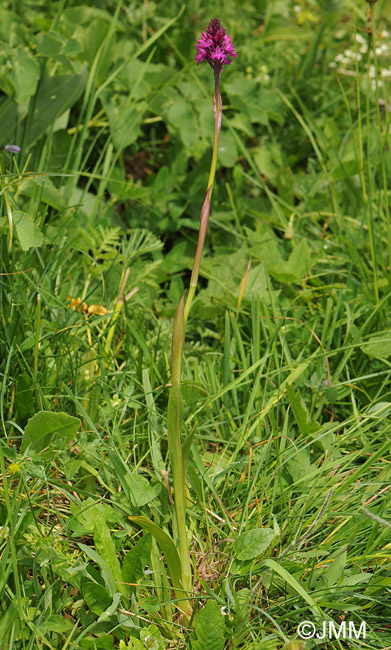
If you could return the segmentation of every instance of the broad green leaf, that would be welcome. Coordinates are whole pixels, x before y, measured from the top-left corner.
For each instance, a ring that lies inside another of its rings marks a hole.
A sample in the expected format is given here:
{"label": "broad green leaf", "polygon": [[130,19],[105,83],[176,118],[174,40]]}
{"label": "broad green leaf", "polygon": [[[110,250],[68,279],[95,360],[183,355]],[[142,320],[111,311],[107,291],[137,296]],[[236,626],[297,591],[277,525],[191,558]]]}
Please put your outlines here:
{"label": "broad green leaf", "polygon": [[158,483],[152,484],[141,475],[134,472],[133,474],[127,473],[125,479],[130,489],[130,496],[132,503],[135,507],[141,507],[155,499],[161,491],[161,485]]}
{"label": "broad green leaf", "polygon": [[[144,516],[130,516],[129,520],[139,526],[151,533],[155,538],[161,549],[164,552],[169,569],[172,582],[174,589],[181,589],[181,567],[178,552],[171,537],[166,533],[150,519]],[[183,599],[183,593],[179,591],[178,596]]]}
{"label": "broad green leaf", "polygon": [[137,108],[133,105],[129,105],[124,101],[123,105],[118,106],[113,103],[110,97],[106,95],[102,100],[109,121],[110,129],[114,144],[117,150],[121,150],[136,141],[140,133],[141,127],[143,109],[139,104]]}
{"label": "broad green leaf", "polygon": [[62,412],[41,411],[30,418],[26,426],[23,438],[21,449],[22,454],[28,448],[31,453],[42,451],[46,447],[52,445],[54,449],[64,449],[67,444],[75,437],[80,426],[80,420],[74,417]]}
{"label": "broad green leaf", "polygon": [[264,262],[269,273],[278,281],[284,283],[299,283],[309,271],[314,261],[310,248],[306,241],[302,240],[294,247],[288,258],[284,260],[285,254],[284,247],[287,246],[277,239],[273,231],[268,227],[261,226],[256,232],[246,228],[247,235],[252,245],[249,252],[251,256],[259,259]]}
{"label": "broad green leaf", "polygon": [[156,625],[152,624],[147,627],[140,630],[140,638],[144,643],[147,650],[163,650],[167,646],[163,641],[160,631]]}
{"label": "broad green leaf", "polygon": [[144,574],[145,567],[150,561],[152,542],[152,537],[150,534],[146,534],[127,552],[122,568],[122,574],[124,582],[129,583],[136,583]]}
{"label": "broad green leaf", "polygon": [[114,595],[112,603],[109,606],[99,617],[98,622],[102,622],[106,620],[114,614],[116,614],[121,600],[121,594],[119,593],[114,594]]}
{"label": "broad green leaf", "polygon": [[[27,145],[31,147],[48,129],[55,121],[57,117],[61,115],[77,101],[84,89],[87,80],[88,70],[85,65],[79,74],[71,74],[46,77],[41,80],[36,95],[34,112],[27,136]],[[19,121],[26,117],[28,106],[18,106],[12,98],[6,98],[0,105],[0,119],[1,123],[0,138],[0,146],[14,141]]]}
{"label": "broad green leaf", "polygon": [[71,620],[67,619],[60,615],[52,614],[45,622],[45,626],[47,626],[47,630],[50,632],[63,633],[70,630],[73,626]]}
{"label": "broad green leaf", "polygon": [[123,640],[121,640],[119,646],[119,650],[145,650],[145,646],[143,642],[136,638],[132,637],[131,637],[126,644]]}
{"label": "broad green leaf", "polygon": [[57,32],[53,31],[47,32],[42,32],[38,34],[36,39],[37,51],[38,54],[50,57],[56,57],[62,53],[66,42],[65,38]]}
{"label": "broad green leaf", "polygon": [[78,543],[78,545],[85,554],[91,559],[100,567],[102,576],[104,580],[107,589],[110,594],[113,595],[117,592],[117,586],[113,575],[109,566],[105,560],[91,547],[82,543]]}
{"label": "broad green leaf", "polygon": [[36,197],[40,199],[42,203],[45,203],[58,210],[63,210],[66,206],[60,190],[56,187],[50,178],[46,176],[40,176],[42,177],[28,178],[23,180],[19,188],[19,192],[30,197]]}
{"label": "broad green leaf", "polygon": [[124,582],[115,546],[110,533],[110,530],[98,505],[96,505],[91,508],[91,513],[94,523],[94,537],[95,547],[100,556],[108,565],[116,583],[116,590],[127,596],[128,590],[124,584],[121,584]]}
{"label": "broad green leaf", "polygon": [[241,77],[224,84],[224,88],[228,95],[233,106],[245,115],[249,117],[252,123],[259,123],[265,125],[271,120],[283,125],[286,109],[279,97],[274,91],[260,87],[257,81]]}
{"label": "broad green leaf", "polygon": [[380,334],[378,332],[376,335],[372,336],[364,343],[360,347],[363,352],[369,357],[382,359],[387,358],[391,355],[391,331],[385,331]]}
{"label": "broad green leaf", "polygon": [[[36,40],[37,46],[37,53],[44,56],[55,58],[65,64],[66,64],[66,56],[70,56],[72,57],[78,55],[83,49],[81,43],[71,38],[67,38],[55,31],[49,31],[47,32],[42,32],[38,35]],[[67,67],[71,67],[69,63]]]}
{"label": "broad green leaf", "polygon": [[87,79],[88,70],[85,65],[78,75],[72,74],[49,77],[45,77],[40,83],[36,97],[34,114],[28,134],[27,142],[30,147],[33,144],[43,135],[59,116],[63,114],[68,108],[72,107],[79,98],[84,89]]}
{"label": "broad green leaf", "polygon": [[335,559],[329,557],[328,559],[331,563],[320,577],[320,581],[328,587],[332,587],[338,583],[343,575],[344,569],[346,565],[347,559],[347,552],[345,551],[338,555]]}
{"label": "broad green leaf", "polygon": [[284,201],[290,205],[294,204],[295,181],[295,177],[290,167],[282,167],[284,168],[279,168],[274,177],[274,182],[277,188],[279,197]]}
{"label": "broad green leaf", "polygon": [[229,131],[222,129],[220,134],[219,143],[219,162],[222,166],[227,167],[233,167],[238,157],[238,153],[237,149],[236,140]]}
{"label": "broad green leaf", "polygon": [[240,131],[249,137],[254,137],[254,130],[252,127],[251,122],[248,116],[241,113],[235,113],[233,117],[229,119],[230,126],[239,131]]}
{"label": "broad green leaf", "polygon": [[259,567],[257,567],[258,569],[262,566],[265,566],[271,569],[281,577],[291,588],[295,592],[302,597],[305,602],[312,608],[312,612],[317,615],[321,612],[320,608],[310,594],[307,593],[301,584],[297,581],[295,577],[291,574],[282,566],[277,561],[270,558],[267,558],[261,562]]}
{"label": "broad green leaf", "polygon": [[309,435],[320,429],[320,425],[314,420],[312,420],[305,403],[299,391],[295,391],[291,385],[288,385],[286,391],[287,397],[292,409],[294,417],[301,433],[305,435]]}
{"label": "broad green leaf", "polygon": [[89,609],[95,614],[99,616],[109,607],[112,602],[112,597],[105,587],[97,583],[82,578],[81,585],[81,589],[82,595]]}
{"label": "broad green leaf", "polygon": [[[16,635],[19,635],[22,627],[21,617],[16,604],[11,601],[8,606],[5,606],[0,619],[0,638],[3,644],[7,643],[6,648],[10,647]],[[12,641],[8,640],[12,639]]]}
{"label": "broad green leaf", "polygon": [[371,573],[360,573],[344,577],[341,586],[350,586],[360,585],[363,583],[369,582],[373,579],[373,574]]}
{"label": "broad green leaf", "polygon": [[197,636],[197,640],[191,643],[192,650],[223,650],[225,645],[224,624],[224,618],[216,601],[212,600],[208,600],[205,605],[197,615],[195,619],[195,632]]}
{"label": "broad green leaf", "polygon": [[274,178],[278,170],[278,167],[275,162],[273,158],[273,154],[272,150],[270,146],[261,145],[257,147],[253,153],[253,158],[256,165],[260,173],[265,176],[269,180]]}
{"label": "broad green leaf", "polygon": [[309,475],[314,471],[315,467],[310,463],[309,453],[307,449],[302,449],[295,454],[287,463],[287,469],[291,477],[293,482],[301,484],[300,489],[305,492],[307,491],[307,486],[303,481],[303,477]]}
{"label": "broad green leaf", "polygon": [[313,257],[311,257],[311,251],[306,241],[302,240],[294,248],[287,261],[283,262],[282,266],[279,266],[271,261],[268,266],[270,274],[277,280],[283,283],[295,283],[300,282],[309,271],[313,262]]}
{"label": "broad green leaf", "polygon": [[259,299],[265,299],[268,303],[269,292],[266,274],[265,265],[262,263],[251,267],[248,275],[243,295],[243,299],[251,300],[253,296]]}
{"label": "broad green leaf", "polygon": [[44,237],[42,233],[29,215],[22,211],[16,209],[13,213],[13,219],[21,248],[26,251],[33,247],[39,247],[43,244]]}
{"label": "broad green leaf", "polygon": [[112,650],[114,641],[113,634],[100,634],[97,636],[85,637],[81,639],[78,643],[78,650]]}
{"label": "broad green leaf", "polygon": [[0,121],[1,125],[0,138],[0,145],[3,146],[8,143],[14,141],[14,139],[19,118],[18,107],[14,100],[10,97],[5,97],[0,104]]}
{"label": "broad green leaf", "polygon": [[31,385],[31,380],[25,373],[17,378],[16,383],[15,400],[15,404],[21,418],[25,420],[26,419],[33,416],[36,410],[35,405],[35,397],[33,389]]}
{"label": "broad green leaf", "polygon": [[241,533],[234,543],[233,547],[238,559],[241,560],[249,560],[254,558],[261,554],[270,546],[275,534],[271,528],[257,528]]}
{"label": "broad green leaf", "polygon": [[16,94],[15,98],[17,103],[21,104],[27,101],[31,96],[35,94],[40,74],[40,67],[37,59],[26,53],[23,53],[13,60],[13,81],[15,88]]}
{"label": "broad green leaf", "polygon": [[177,130],[179,130],[180,136],[183,143],[186,147],[191,149],[195,145],[197,138],[197,131],[195,127],[196,122],[195,117],[190,104],[180,96],[172,103],[172,104],[168,111],[168,119],[171,125]]}

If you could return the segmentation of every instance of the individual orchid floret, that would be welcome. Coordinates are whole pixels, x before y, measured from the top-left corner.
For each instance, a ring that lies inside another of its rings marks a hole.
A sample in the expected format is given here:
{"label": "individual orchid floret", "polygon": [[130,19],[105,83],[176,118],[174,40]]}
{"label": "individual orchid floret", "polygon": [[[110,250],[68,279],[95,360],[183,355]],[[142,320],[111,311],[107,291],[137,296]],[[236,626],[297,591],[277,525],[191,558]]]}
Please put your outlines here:
{"label": "individual orchid floret", "polygon": [[9,153],[18,154],[21,152],[21,148],[19,146],[11,144],[12,145],[5,145],[5,148],[4,146],[5,151]]}
{"label": "individual orchid floret", "polygon": [[208,25],[206,32],[202,32],[202,37],[195,46],[198,54],[195,58],[198,64],[206,60],[216,73],[220,73],[224,65],[229,65],[232,61],[227,57],[236,58],[237,54],[231,39],[226,32],[217,18],[213,18]]}

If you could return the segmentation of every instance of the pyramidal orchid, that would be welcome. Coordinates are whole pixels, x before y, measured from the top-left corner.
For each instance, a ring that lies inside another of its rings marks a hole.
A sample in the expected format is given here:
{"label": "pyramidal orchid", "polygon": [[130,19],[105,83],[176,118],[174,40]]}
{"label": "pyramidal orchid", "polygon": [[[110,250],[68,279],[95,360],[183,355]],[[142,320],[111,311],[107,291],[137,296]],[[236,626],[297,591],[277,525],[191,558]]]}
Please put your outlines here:
{"label": "pyramidal orchid", "polygon": [[[186,524],[186,457],[191,446],[192,434],[184,441],[181,432],[184,428],[183,417],[183,404],[181,394],[181,373],[186,324],[197,285],[202,254],[208,225],[211,199],[216,170],[222,110],[222,104],[219,86],[219,78],[224,65],[229,65],[237,55],[231,40],[218,19],[213,18],[195,46],[197,51],[197,66],[205,60],[214,70],[214,114],[215,122],[212,160],[205,198],[201,209],[199,233],[188,294],[185,302],[182,296],[175,314],[172,341],[172,381],[168,405],[168,443],[174,492],[174,500],[175,512],[173,529],[174,533],[174,541],[178,549],[181,567],[181,584],[185,593],[190,594],[192,582],[187,529]],[[182,602],[182,611],[189,613],[189,601]]]}
{"label": "pyramidal orchid", "polygon": [[206,194],[201,213],[199,234],[189,291],[184,309],[184,322],[186,323],[197,284],[200,264],[209,218],[211,196],[213,187],[217,163],[220,128],[221,128],[222,104],[219,86],[220,74],[224,65],[229,65],[232,61],[227,57],[236,58],[237,54],[230,38],[217,18],[213,18],[208,25],[206,32],[202,32],[202,37],[195,46],[197,53],[195,59],[198,65],[205,61],[211,66],[214,72],[215,91],[213,99],[215,124],[213,150],[211,165]]}
{"label": "pyramidal orchid", "polygon": [[192,607],[189,599],[192,589],[192,577],[189,553],[188,531],[186,525],[186,464],[194,434],[194,430],[183,440],[182,433],[184,428],[183,415],[183,402],[181,394],[181,377],[186,324],[197,285],[201,260],[208,224],[212,191],[216,172],[219,138],[221,123],[222,105],[219,87],[219,77],[224,65],[229,65],[237,55],[231,40],[217,18],[213,18],[195,46],[197,51],[197,65],[205,61],[211,66],[214,72],[214,118],[215,125],[212,158],[207,188],[201,211],[199,233],[188,294],[181,297],[174,318],[172,341],[172,378],[167,411],[167,427],[168,445],[174,494],[174,509],[172,521],[173,539],[151,520],[144,516],[132,516],[130,519],[154,535],[165,554],[177,600],[176,606],[182,613],[182,622],[187,623],[192,615]]}

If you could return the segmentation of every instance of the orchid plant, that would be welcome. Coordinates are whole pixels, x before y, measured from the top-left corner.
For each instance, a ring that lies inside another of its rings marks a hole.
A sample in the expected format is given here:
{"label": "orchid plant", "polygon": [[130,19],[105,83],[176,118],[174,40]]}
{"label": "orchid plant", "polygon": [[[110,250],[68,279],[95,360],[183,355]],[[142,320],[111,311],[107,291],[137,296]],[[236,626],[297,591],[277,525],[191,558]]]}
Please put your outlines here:
{"label": "orchid plant", "polygon": [[221,127],[222,105],[219,85],[220,75],[224,65],[229,65],[237,55],[231,40],[218,19],[213,18],[195,46],[197,51],[197,66],[205,60],[214,71],[214,137],[212,158],[206,194],[201,211],[198,239],[187,298],[183,295],[175,312],[172,340],[172,381],[168,404],[168,443],[174,492],[173,540],[166,535],[151,522],[144,517],[133,517],[132,519],[154,534],[165,553],[177,599],[182,601],[177,606],[185,614],[185,618],[191,615],[191,606],[187,599],[192,590],[192,580],[186,519],[186,459],[192,439],[192,434],[183,442],[181,432],[183,428],[183,403],[181,393],[181,376],[186,325],[197,286],[201,260],[209,219],[211,198],[217,165],[219,137]]}

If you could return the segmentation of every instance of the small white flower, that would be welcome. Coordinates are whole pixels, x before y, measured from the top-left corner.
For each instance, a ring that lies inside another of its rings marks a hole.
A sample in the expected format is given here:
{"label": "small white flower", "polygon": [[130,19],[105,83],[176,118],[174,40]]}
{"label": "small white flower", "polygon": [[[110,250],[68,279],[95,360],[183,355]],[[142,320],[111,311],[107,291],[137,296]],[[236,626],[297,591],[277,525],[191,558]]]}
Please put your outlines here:
{"label": "small white flower", "polygon": [[374,78],[371,82],[371,87],[372,91],[376,91],[376,88],[379,88],[383,86],[383,81],[381,80],[376,81]]}

